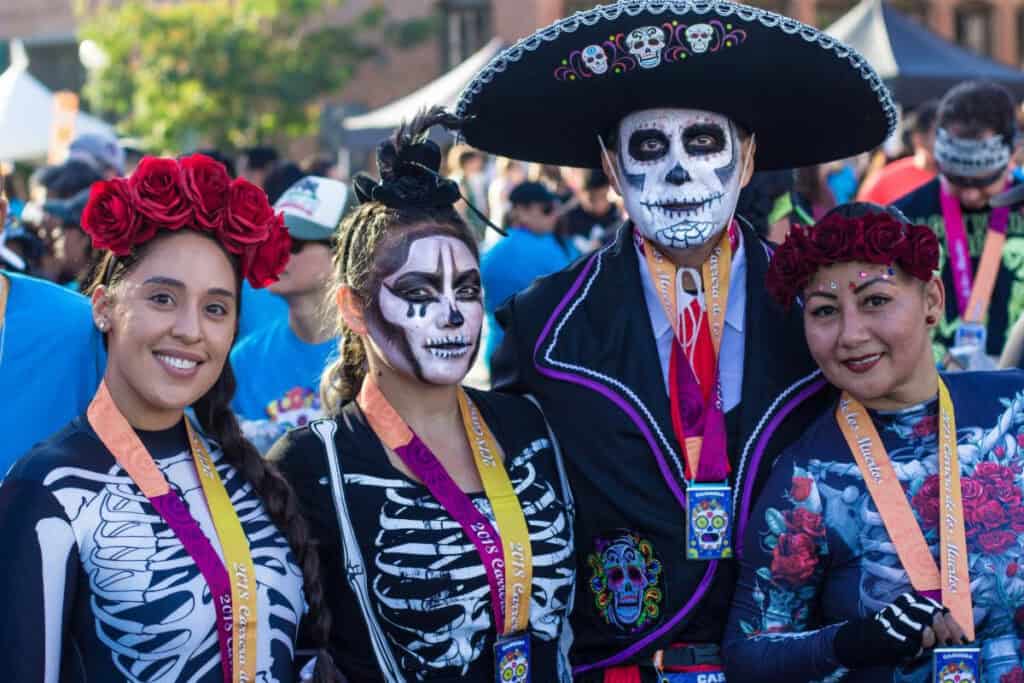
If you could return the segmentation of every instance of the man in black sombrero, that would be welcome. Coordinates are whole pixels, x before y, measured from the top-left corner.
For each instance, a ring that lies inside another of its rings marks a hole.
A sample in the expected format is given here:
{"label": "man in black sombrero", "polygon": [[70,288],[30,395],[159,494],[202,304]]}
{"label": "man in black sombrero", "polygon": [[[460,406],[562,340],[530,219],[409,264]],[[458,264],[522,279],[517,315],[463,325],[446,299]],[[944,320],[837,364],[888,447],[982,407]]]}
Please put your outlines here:
{"label": "man in black sombrero", "polygon": [[896,122],[894,106],[876,74],[855,52],[810,27],[766,11],[727,2],[630,0],[576,14],[536,33],[499,54],[468,86],[457,105],[467,142],[485,151],[535,162],[606,169],[631,216],[612,244],[509,300],[497,316],[507,334],[492,363],[497,387],[537,396],[561,442],[576,496],[577,591],[575,600],[573,665],[579,681],[722,681],[718,649],[735,577],[736,540],[775,450],[796,433],[812,406],[801,403],[822,385],[805,347],[800,311],[785,312],[768,299],[763,284],[771,249],[734,212],[737,196],[753,171],[809,165],[855,154],[881,143]]}

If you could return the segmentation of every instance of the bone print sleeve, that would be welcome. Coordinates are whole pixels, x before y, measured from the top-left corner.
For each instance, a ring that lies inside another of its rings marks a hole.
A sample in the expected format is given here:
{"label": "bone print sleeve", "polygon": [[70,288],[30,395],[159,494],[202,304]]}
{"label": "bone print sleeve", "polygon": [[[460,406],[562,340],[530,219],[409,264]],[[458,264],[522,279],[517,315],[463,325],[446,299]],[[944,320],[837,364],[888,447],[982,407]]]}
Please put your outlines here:
{"label": "bone print sleeve", "polygon": [[796,465],[791,451],[782,455],[775,465],[767,483],[752,512],[743,537],[739,582],[734,596],[723,646],[728,680],[756,680],[764,683],[779,682],[815,681],[827,677],[840,667],[832,645],[837,624],[821,628],[818,606],[829,558],[828,534],[823,518],[822,500],[814,480],[806,470]]}
{"label": "bone print sleeve", "polygon": [[64,509],[50,491],[37,481],[9,477],[0,486],[0,602],[7,612],[0,621],[0,666],[5,680],[56,683],[60,680],[63,643],[74,602],[78,572],[77,542]]}

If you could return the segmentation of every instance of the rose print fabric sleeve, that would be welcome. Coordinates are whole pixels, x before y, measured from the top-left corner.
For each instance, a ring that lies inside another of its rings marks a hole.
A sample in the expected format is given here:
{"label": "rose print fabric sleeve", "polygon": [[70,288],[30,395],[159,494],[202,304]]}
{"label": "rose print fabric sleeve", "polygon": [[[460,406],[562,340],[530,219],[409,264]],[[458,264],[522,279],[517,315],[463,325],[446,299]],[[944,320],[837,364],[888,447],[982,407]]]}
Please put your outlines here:
{"label": "rose print fabric sleeve", "polygon": [[832,643],[839,625],[823,626],[817,606],[826,590],[824,577],[831,560],[821,492],[806,470],[796,465],[792,455],[797,446],[779,459],[745,529],[740,565],[740,577],[734,597],[723,646],[728,680],[774,682],[817,681],[828,677],[840,668]]}
{"label": "rose print fabric sleeve", "polygon": [[8,477],[0,487],[0,540],[4,549],[0,556],[0,602],[7,610],[0,623],[0,666],[5,680],[53,683],[63,679],[61,672],[62,645],[70,618],[76,590],[78,557],[76,540],[63,508],[51,493],[38,482]]}

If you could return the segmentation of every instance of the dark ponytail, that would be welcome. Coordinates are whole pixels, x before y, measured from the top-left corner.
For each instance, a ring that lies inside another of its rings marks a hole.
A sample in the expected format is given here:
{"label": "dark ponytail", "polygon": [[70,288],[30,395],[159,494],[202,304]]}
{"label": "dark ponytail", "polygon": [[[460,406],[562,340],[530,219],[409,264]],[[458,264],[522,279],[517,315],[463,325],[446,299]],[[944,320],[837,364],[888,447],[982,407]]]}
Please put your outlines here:
{"label": "dark ponytail", "polygon": [[237,419],[229,407],[237,385],[230,362],[226,362],[220,377],[211,389],[194,404],[193,408],[201,426],[208,436],[219,443],[226,461],[240,472],[262,501],[272,522],[287,539],[292,552],[302,570],[304,595],[309,608],[307,619],[310,634],[318,649],[313,679],[314,683],[335,683],[341,679],[327,648],[331,626],[331,614],[324,603],[319,556],[306,521],[299,512],[295,492],[273,464],[264,460],[254,446],[243,437]]}

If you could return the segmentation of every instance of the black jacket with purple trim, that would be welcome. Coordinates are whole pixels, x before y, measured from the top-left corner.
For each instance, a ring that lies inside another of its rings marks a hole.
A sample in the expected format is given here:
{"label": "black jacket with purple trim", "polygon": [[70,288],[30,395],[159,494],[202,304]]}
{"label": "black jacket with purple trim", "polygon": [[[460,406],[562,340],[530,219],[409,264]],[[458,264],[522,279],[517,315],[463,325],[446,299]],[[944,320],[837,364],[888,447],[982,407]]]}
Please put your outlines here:
{"label": "black jacket with purple trim", "polygon": [[[671,427],[670,408],[643,289],[631,224],[625,224],[611,244],[558,273],[539,280],[504,304],[497,314],[506,336],[491,363],[497,389],[536,395],[561,443],[576,501],[577,593],[572,623],[576,638],[571,659],[578,675],[621,664],[650,661],[650,653],[671,643],[717,643],[722,639],[736,575],[735,562],[685,560],[685,504],[676,493],[686,489],[679,471],[680,449]],[[823,384],[805,346],[800,309],[784,312],[763,289],[770,251],[747,225],[741,230],[747,258],[744,371],[741,402],[726,415],[735,517],[741,524],[777,453],[821,410],[817,400],[805,401]]]}

